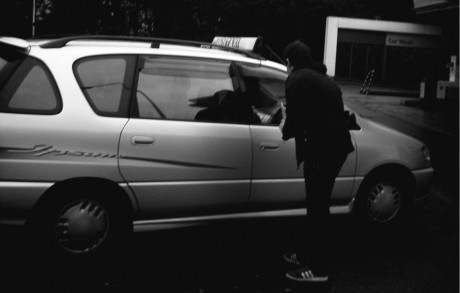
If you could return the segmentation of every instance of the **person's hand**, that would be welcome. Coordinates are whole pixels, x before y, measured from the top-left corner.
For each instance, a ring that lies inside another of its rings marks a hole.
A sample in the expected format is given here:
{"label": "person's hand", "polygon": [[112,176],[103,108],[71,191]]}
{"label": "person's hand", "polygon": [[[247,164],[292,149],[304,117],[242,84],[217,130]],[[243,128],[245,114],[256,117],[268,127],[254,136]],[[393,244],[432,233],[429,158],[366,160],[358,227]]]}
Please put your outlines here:
{"label": "person's hand", "polygon": [[282,120],[286,120],[287,115],[286,112],[286,107],[282,101],[280,104],[280,105],[282,113]]}
{"label": "person's hand", "polygon": [[285,105],[281,102],[280,104],[282,116],[282,119],[279,125],[279,128],[282,132],[285,124],[285,123],[287,115],[286,114],[286,109]]}
{"label": "person's hand", "polygon": [[282,120],[281,121],[279,125],[279,128],[282,133],[285,124],[285,120],[284,119]]}

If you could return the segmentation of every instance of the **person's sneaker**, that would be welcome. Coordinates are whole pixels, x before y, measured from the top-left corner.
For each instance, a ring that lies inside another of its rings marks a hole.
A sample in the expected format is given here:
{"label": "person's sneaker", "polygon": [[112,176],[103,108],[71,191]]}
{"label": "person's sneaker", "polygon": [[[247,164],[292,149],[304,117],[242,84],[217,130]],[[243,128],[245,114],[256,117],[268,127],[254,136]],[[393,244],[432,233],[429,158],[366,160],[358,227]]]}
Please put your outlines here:
{"label": "person's sneaker", "polygon": [[299,255],[295,252],[288,252],[283,255],[284,260],[290,263],[298,265],[301,265],[301,260],[300,262]]}
{"label": "person's sneaker", "polygon": [[303,267],[286,273],[286,277],[292,280],[302,282],[324,282],[328,281],[328,275],[324,274],[316,274],[308,267]]}

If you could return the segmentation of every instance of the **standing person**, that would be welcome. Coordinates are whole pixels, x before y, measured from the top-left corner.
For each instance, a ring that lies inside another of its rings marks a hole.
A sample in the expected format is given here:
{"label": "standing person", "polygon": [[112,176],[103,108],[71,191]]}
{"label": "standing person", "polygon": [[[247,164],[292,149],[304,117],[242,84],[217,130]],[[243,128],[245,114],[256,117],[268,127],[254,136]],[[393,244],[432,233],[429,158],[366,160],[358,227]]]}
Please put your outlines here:
{"label": "standing person", "polygon": [[297,281],[304,281],[319,282],[328,280],[331,253],[330,246],[330,199],[335,180],[349,153],[354,150],[352,143],[345,116],[341,90],[332,80],[325,75],[324,66],[317,70],[317,64],[313,63],[309,46],[299,41],[295,41],[287,46],[284,52],[284,57],[287,62],[288,76],[286,83],[286,106],[284,115],[285,119],[281,124],[283,140],[295,138],[296,148],[296,156],[298,167],[304,161],[304,174],[306,190],[307,228],[300,233],[307,233],[306,242],[298,252],[284,254],[285,260],[303,266],[286,274],[288,278]]}

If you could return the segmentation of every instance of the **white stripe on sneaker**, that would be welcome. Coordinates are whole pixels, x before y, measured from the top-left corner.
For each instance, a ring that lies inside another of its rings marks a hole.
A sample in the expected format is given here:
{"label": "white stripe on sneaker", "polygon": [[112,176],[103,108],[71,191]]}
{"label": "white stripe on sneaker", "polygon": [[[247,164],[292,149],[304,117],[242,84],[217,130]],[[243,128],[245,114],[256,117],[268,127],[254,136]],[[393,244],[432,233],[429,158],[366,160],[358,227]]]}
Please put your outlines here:
{"label": "white stripe on sneaker", "polygon": [[323,282],[328,281],[328,277],[327,275],[323,276],[315,276],[312,270],[308,268],[302,268],[304,269],[299,269],[295,271],[287,273],[286,276],[288,278],[295,281],[308,282]]}

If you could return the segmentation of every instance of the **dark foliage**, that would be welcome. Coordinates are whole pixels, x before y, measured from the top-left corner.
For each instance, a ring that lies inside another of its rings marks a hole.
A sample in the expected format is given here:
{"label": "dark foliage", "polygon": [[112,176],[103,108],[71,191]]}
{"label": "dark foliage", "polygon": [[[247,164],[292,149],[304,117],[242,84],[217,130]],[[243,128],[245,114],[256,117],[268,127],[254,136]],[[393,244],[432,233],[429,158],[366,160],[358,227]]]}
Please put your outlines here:
{"label": "dark foliage", "polygon": [[[92,34],[132,35],[164,37],[209,41],[216,35],[245,36],[263,36],[276,52],[281,52],[285,45],[295,39],[299,39],[309,44],[316,59],[323,53],[326,16],[333,16],[367,18],[375,18],[389,20],[410,21],[412,17],[413,0],[217,0],[48,0],[36,0],[36,35]],[[10,0],[4,2],[0,15],[0,35],[30,37],[32,33],[32,0]]]}

